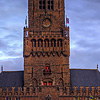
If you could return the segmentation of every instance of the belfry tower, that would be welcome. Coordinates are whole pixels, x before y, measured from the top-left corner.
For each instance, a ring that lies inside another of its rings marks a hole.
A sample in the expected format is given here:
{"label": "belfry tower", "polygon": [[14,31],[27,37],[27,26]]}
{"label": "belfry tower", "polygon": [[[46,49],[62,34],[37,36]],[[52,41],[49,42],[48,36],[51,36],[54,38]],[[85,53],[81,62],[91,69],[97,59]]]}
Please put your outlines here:
{"label": "belfry tower", "polygon": [[[39,88],[41,92],[43,88],[45,92],[43,95],[52,95],[52,92],[54,88],[57,88],[58,91],[60,87],[65,88],[70,86],[70,80],[69,61],[70,52],[69,39],[69,27],[65,26],[65,17],[64,0],[28,0],[28,29],[26,26],[24,29],[24,86],[29,87],[39,87]],[[52,88],[52,91],[49,90]]]}

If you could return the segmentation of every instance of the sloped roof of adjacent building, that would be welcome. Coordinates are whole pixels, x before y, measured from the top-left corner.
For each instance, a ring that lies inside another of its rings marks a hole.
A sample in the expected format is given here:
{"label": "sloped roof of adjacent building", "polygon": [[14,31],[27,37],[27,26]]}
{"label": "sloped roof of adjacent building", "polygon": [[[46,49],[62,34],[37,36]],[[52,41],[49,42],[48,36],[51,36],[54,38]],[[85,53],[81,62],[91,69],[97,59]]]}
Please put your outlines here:
{"label": "sloped roof of adjacent building", "polygon": [[5,91],[5,87],[9,87],[11,90],[11,87],[23,87],[24,79],[24,71],[4,71],[0,73],[0,87],[2,87]]}
{"label": "sloped roof of adjacent building", "polygon": [[[86,87],[84,86],[89,86],[89,87],[93,86],[98,87],[96,86],[100,86],[100,72],[96,69],[70,69],[70,75],[71,87],[78,86],[78,87],[82,86]],[[11,87],[23,87],[24,85],[24,71],[4,71],[0,73],[0,87],[4,87],[3,88],[5,91],[5,87],[10,87],[11,90]]]}
{"label": "sloped roof of adjacent building", "polygon": [[88,86],[90,87],[93,86],[95,87],[100,86],[100,72],[96,69],[70,69],[70,75],[71,83],[71,87],[76,86],[80,87],[81,86],[85,86],[83,87]]}

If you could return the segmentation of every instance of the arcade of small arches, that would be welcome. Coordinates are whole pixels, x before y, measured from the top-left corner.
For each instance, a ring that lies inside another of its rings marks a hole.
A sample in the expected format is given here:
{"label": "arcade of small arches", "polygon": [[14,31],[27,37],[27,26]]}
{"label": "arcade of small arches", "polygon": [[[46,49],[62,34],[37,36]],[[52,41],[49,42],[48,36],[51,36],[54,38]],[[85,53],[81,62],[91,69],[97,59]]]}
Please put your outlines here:
{"label": "arcade of small arches", "polygon": [[42,39],[38,39],[36,42],[36,39],[32,39],[31,41],[32,43],[32,47],[51,47],[49,46],[54,47],[62,47],[63,46],[63,42],[62,39],[57,39],[59,40],[54,39],[48,40],[50,39],[46,39],[43,41]]}
{"label": "arcade of small arches", "polygon": [[[35,78],[33,79],[32,80],[32,84],[29,86],[36,87],[39,85],[37,84],[42,84],[40,85],[43,86],[51,86],[55,85],[55,81],[54,83],[53,79],[49,78],[47,79],[43,79],[41,82],[42,83],[39,83],[39,81]],[[60,88],[61,87],[64,85],[63,79],[61,78],[57,80],[57,84]]]}

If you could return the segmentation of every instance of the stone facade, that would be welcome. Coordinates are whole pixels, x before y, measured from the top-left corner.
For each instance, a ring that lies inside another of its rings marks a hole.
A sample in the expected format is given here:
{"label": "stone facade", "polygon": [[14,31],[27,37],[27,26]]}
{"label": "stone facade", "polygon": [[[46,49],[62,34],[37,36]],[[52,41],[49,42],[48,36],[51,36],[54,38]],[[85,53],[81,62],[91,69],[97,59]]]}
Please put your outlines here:
{"label": "stone facade", "polygon": [[23,44],[24,49],[23,53],[24,59],[24,87],[19,87],[18,86],[16,90],[13,86],[11,91],[7,86],[5,92],[0,86],[0,100],[74,100],[78,99],[83,100],[89,100],[90,96],[92,95],[98,99],[100,99],[100,86],[96,87],[98,88],[92,87],[91,91],[89,88],[91,87],[85,87],[81,86],[79,90],[76,86],[71,89],[70,74],[69,64],[70,48],[69,31],[69,27],[65,26],[65,17],[64,0],[28,0],[28,21],[29,27],[24,27],[24,46]]}
{"label": "stone facade", "polygon": [[98,88],[96,90],[95,87],[92,87],[91,91],[90,89],[89,91],[89,87],[85,87],[85,91],[81,86],[79,90],[77,87],[73,87],[73,90],[70,90],[70,87],[68,87],[65,89],[61,87],[60,87],[58,91],[57,87],[53,86],[42,86],[40,90],[40,87],[32,87],[26,88],[28,87],[23,87],[23,91],[21,87],[20,88],[19,86],[17,91],[14,90],[15,87],[12,87],[12,90],[9,90],[8,86],[6,89],[6,91],[3,91],[1,87],[0,90],[0,100],[75,100],[79,98],[81,98],[78,100],[89,100],[90,96],[92,95],[99,100],[100,100],[100,86],[96,87]]}
{"label": "stone facade", "polygon": [[[28,16],[29,20],[29,28],[24,28],[24,70],[24,86],[30,87],[31,86],[43,86],[43,83],[46,82],[48,83],[50,81],[53,86],[61,86],[66,87],[70,86],[70,81],[69,62],[69,57],[70,53],[69,46],[69,27],[65,27],[65,16],[64,5],[64,1],[59,0],[29,0]],[[51,73],[50,74],[46,73],[45,76],[43,71],[45,70],[47,66],[51,71]],[[51,7],[51,1],[53,9],[48,9],[49,1]],[[42,7],[42,6],[46,9],[41,9],[39,7],[43,8]],[[43,6],[43,3],[44,4],[46,5]]]}

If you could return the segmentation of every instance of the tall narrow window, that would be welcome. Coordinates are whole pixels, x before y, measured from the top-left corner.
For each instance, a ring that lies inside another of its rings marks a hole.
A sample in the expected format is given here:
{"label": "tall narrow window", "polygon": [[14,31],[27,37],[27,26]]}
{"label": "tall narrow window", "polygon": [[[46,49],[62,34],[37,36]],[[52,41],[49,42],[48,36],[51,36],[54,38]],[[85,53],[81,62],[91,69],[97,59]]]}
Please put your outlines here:
{"label": "tall narrow window", "polygon": [[49,10],[53,10],[54,8],[54,1],[52,0],[48,0],[48,8]]}
{"label": "tall narrow window", "polygon": [[6,97],[6,100],[8,100],[8,97]]}
{"label": "tall narrow window", "polygon": [[32,47],[36,47],[36,40],[34,38],[32,41]]}
{"label": "tall narrow window", "polygon": [[42,0],[39,0],[39,9],[42,9]]}
{"label": "tall narrow window", "polygon": [[43,0],[43,9],[45,9],[45,4],[46,6],[45,1],[45,0]]}
{"label": "tall narrow window", "polygon": [[43,41],[44,40],[40,39],[38,41],[38,47],[43,47]]}
{"label": "tall narrow window", "polygon": [[60,9],[60,0],[58,0],[58,9]]}
{"label": "tall narrow window", "polygon": [[39,9],[45,9],[46,7],[46,0],[39,0]]}
{"label": "tall narrow window", "polygon": [[60,38],[57,42],[57,46],[60,47],[62,47],[62,40]]}
{"label": "tall narrow window", "polygon": [[53,39],[51,41],[51,47],[56,47],[56,41],[57,40]]}
{"label": "tall narrow window", "polygon": [[45,41],[44,39],[45,45],[45,47],[49,47],[49,40],[47,38]]}

